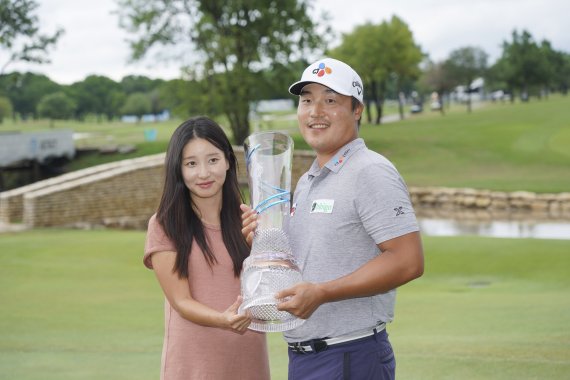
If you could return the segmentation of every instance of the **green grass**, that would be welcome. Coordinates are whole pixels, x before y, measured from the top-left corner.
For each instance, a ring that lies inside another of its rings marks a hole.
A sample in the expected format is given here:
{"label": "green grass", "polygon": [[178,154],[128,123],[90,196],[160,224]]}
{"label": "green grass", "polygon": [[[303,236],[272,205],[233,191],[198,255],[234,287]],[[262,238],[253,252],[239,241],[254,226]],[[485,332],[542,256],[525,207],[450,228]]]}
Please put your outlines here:
{"label": "green grass", "polygon": [[[363,124],[360,132],[370,148],[383,154],[394,162],[410,186],[430,186],[467,187],[504,191],[570,192],[570,98],[557,95],[541,101],[534,100],[528,103],[487,103],[468,114],[464,106],[455,105],[442,117],[439,112],[428,111],[399,122],[389,123],[380,126]],[[137,152],[127,155],[98,155],[86,156],[73,163],[69,168],[76,169],[110,161],[165,151],[169,138],[180,121],[173,120],[163,123],[134,124],[61,121],[56,123],[56,128],[67,128],[89,136],[76,142],[78,147],[130,144],[138,145]],[[289,131],[293,135],[296,149],[310,149],[298,133],[296,118],[292,115],[277,114],[273,120],[261,120],[258,127],[262,130],[272,129]],[[8,120],[0,126],[0,131],[17,130],[27,131],[48,129],[49,121],[42,120],[15,124]],[[158,131],[157,142],[144,141],[144,131],[148,128],[154,128]],[[386,113],[398,112],[394,105],[390,105]],[[228,125],[220,120],[221,125]]]}
{"label": "green grass", "polygon": [[[397,374],[400,379],[565,379],[570,371],[570,333],[567,325],[570,312],[570,275],[570,241],[465,237],[424,237],[426,271],[425,276],[399,289],[395,322],[388,327],[397,357]],[[152,272],[143,267],[141,260],[144,243],[144,231],[88,231],[52,229],[0,234],[0,379],[38,379],[156,379],[159,375],[163,328],[163,296]],[[280,334],[269,334],[273,380],[286,379],[286,350]]]}
{"label": "green grass", "polygon": [[469,114],[462,109],[455,109],[444,117],[434,113],[382,126],[363,126],[361,134],[371,148],[384,154],[394,162],[409,184],[420,186],[468,187],[506,191],[525,190],[540,192],[555,192],[570,191],[570,97],[552,97],[547,101],[537,101],[526,104],[490,104]]}
{"label": "green grass", "polygon": [[570,310],[569,290],[570,242],[523,239],[500,239],[469,237],[450,238],[425,238],[426,262],[426,275],[401,289],[393,328],[394,344],[399,360],[399,373],[403,379],[564,379],[570,372],[570,334],[565,326]]}

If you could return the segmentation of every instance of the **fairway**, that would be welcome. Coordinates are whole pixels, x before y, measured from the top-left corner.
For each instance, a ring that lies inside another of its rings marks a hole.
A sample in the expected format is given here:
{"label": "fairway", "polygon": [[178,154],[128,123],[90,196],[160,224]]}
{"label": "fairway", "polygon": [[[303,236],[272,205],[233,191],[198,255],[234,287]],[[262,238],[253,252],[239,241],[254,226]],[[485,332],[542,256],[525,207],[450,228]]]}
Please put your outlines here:
{"label": "fairway", "polygon": [[[472,113],[467,113],[465,106],[454,104],[445,116],[429,111],[408,117],[404,120],[380,125],[371,125],[363,122],[360,133],[370,148],[384,155],[394,162],[409,186],[465,187],[503,191],[516,191],[523,190],[544,193],[570,192],[570,96],[553,95],[541,101],[534,99],[528,103],[480,103]],[[121,123],[61,121],[55,127],[71,129],[85,137],[76,141],[77,147],[136,145],[137,151],[129,154],[87,155],[73,162],[68,169],[75,170],[105,162],[164,152],[168,141],[179,121],[173,120],[164,123],[130,124]],[[294,109],[291,114],[267,115],[260,123],[260,129],[287,130],[294,138],[296,150],[309,149],[298,132]],[[44,120],[15,124],[8,120],[0,126],[0,132],[16,130],[25,131],[48,129],[48,122]],[[157,141],[145,141],[144,132],[148,129],[157,129]],[[387,113],[395,112],[394,105],[389,105]],[[220,125],[227,126],[225,120],[219,119]]]}
{"label": "fairway", "polygon": [[526,103],[488,103],[468,114],[464,108],[454,107],[453,111],[443,116],[436,113],[431,113],[382,126],[364,126],[360,134],[371,148],[385,155],[393,161],[410,186],[443,186],[457,188],[464,187],[502,191],[565,192],[570,191],[570,96],[558,97]]}
{"label": "fairway", "polygon": [[[426,271],[424,277],[399,289],[395,320],[388,328],[397,356],[397,376],[401,379],[565,379],[570,371],[570,334],[567,326],[570,309],[569,289],[570,241],[465,237],[425,237]],[[153,273],[145,268],[141,262],[145,233],[138,231],[89,231],[52,229],[0,234],[0,378],[25,380],[36,379],[158,379],[163,328],[163,297]],[[269,335],[271,355],[272,380],[286,379],[286,354],[281,336],[275,333]]]}

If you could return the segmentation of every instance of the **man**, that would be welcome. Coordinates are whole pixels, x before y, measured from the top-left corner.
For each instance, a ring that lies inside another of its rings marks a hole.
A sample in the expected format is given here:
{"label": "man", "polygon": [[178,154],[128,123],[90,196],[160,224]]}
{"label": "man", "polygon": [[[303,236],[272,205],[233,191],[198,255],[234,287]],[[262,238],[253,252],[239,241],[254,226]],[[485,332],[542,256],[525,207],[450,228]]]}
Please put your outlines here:
{"label": "man", "polygon": [[[363,109],[363,86],[359,75],[349,66],[335,59],[325,58],[310,65],[303,73],[301,79],[289,88],[290,93],[300,96],[297,114],[301,135],[316,153],[316,159],[308,172],[301,177],[296,187],[288,228],[291,246],[302,272],[304,282],[277,293],[276,298],[285,300],[277,307],[306,320],[304,324],[283,334],[289,346],[289,379],[395,379],[395,359],[385,326],[394,318],[395,288],[423,275],[423,251],[418,226],[405,183],[393,165],[384,157],[367,149],[363,140],[358,137],[359,124]],[[247,206],[243,206],[243,232],[251,243],[256,216]]]}

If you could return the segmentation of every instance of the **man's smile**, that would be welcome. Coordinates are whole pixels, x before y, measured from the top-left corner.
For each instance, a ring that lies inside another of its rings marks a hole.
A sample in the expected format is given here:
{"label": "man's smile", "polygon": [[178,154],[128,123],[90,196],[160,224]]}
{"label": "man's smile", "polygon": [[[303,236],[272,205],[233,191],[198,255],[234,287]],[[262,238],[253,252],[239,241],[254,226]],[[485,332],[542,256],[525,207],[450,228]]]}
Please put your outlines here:
{"label": "man's smile", "polygon": [[328,124],[320,123],[315,123],[313,124],[309,124],[309,128],[312,129],[324,129],[329,127],[329,125]]}

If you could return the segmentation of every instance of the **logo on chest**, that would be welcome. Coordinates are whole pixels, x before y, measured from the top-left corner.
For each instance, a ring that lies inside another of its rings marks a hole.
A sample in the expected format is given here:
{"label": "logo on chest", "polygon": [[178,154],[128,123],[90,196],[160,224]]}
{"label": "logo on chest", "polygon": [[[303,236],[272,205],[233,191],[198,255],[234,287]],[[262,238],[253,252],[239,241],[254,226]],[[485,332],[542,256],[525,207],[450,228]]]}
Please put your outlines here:
{"label": "logo on chest", "polygon": [[320,200],[315,200],[312,202],[311,209],[310,213],[324,213],[328,214],[332,213],[334,204],[334,200],[330,199],[318,199]]}

